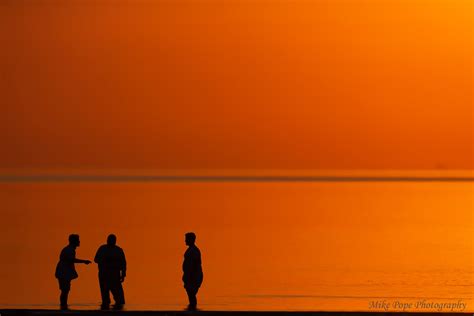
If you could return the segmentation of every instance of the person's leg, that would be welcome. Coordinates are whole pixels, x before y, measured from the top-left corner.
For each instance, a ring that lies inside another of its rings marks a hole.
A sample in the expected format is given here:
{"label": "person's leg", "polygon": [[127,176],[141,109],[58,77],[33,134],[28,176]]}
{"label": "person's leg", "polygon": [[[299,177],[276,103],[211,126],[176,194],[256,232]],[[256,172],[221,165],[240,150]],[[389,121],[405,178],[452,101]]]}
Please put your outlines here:
{"label": "person's leg", "polygon": [[196,299],[197,290],[195,287],[191,286],[187,286],[186,289],[186,290],[188,297],[189,303],[188,308],[191,309],[196,309],[197,305],[197,297]]}
{"label": "person's leg", "polygon": [[61,289],[60,300],[60,305],[63,309],[63,307],[67,307],[68,303],[67,305],[68,297],[68,291],[62,290]]}
{"label": "person's leg", "polygon": [[99,273],[99,282],[101,294],[102,302],[101,308],[108,308],[110,304],[109,285],[107,278],[103,275]]}
{"label": "person's leg", "polygon": [[67,309],[68,305],[68,296],[70,289],[70,280],[60,279],[58,279],[59,285],[61,291],[60,298],[60,303],[61,309]]}
{"label": "person's leg", "polygon": [[199,290],[199,286],[196,286],[194,290],[194,296],[195,300],[194,301],[197,307],[197,294]]}
{"label": "person's leg", "polygon": [[120,307],[124,305],[125,304],[124,293],[123,289],[122,284],[120,281],[120,275],[113,276],[113,280],[111,280],[111,290],[115,303],[116,307]]}

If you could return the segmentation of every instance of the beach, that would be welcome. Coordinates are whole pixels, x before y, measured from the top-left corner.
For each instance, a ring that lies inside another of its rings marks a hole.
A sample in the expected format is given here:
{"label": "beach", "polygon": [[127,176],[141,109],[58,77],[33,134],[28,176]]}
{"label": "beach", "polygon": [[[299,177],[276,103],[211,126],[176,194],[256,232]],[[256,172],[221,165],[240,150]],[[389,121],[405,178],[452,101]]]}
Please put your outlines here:
{"label": "beach", "polygon": [[5,316],[43,316],[56,315],[79,316],[104,315],[125,316],[185,316],[189,315],[208,316],[381,316],[386,315],[425,316],[454,315],[472,315],[472,313],[441,313],[405,312],[401,313],[397,312],[326,312],[321,311],[309,312],[301,312],[279,311],[281,312],[270,311],[266,312],[262,311],[257,312],[253,311],[167,311],[99,311],[95,310],[83,311],[69,311],[49,310],[27,309],[8,309],[4,310],[0,310],[0,315]]}

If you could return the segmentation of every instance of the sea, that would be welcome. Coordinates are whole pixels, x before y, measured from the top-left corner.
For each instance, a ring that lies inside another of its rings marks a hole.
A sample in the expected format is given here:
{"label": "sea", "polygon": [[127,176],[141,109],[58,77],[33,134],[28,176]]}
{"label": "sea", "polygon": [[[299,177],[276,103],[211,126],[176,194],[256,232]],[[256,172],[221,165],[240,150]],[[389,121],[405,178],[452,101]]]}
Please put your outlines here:
{"label": "sea", "polygon": [[[183,255],[186,249],[184,234],[191,231],[197,234],[196,243],[202,254],[204,281],[197,297],[201,310],[336,311],[403,311],[474,312],[474,181],[439,181],[435,179],[399,178],[394,180],[366,178],[339,179],[327,178],[190,178],[182,179],[93,177],[52,179],[44,178],[0,179],[0,209],[1,219],[0,242],[0,308],[58,308],[59,290],[54,273],[59,254],[71,233],[80,234],[81,245],[76,251],[78,258],[92,260],[99,246],[105,243],[108,233],[116,234],[119,246],[124,249],[127,261],[127,276],[123,284],[127,310],[180,310],[186,307],[187,299],[181,280]],[[69,299],[71,309],[97,309],[101,303],[96,264],[76,264],[79,277],[73,281]]]}

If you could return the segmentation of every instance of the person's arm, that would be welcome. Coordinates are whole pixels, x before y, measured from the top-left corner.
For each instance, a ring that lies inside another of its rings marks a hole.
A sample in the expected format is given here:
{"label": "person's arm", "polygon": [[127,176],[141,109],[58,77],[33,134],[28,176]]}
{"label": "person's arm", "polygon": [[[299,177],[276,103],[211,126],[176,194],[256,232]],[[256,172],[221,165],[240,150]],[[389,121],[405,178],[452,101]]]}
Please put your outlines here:
{"label": "person's arm", "polygon": [[201,254],[199,250],[197,251],[196,260],[196,264],[198,267],[199,268],[201,267],[202,263],[201,258]]}
{"label": "person's arm", "polygon": [[102,246],[97,250],[94,260],[95,263],[100,264],[100,263],[102,259]]}
{"label": "person's arm", "polygon": [[123,250],[121,250],[121,282],[123,282],[126,276],[126,260],[125,255]]}
{"label": "person's arm", "polygon": [[67,254],[68,260],[68,261],[72,261],[74,263],[83,263],[88,265],[92,262],[89,260],[85,260],[76,258],[76,254],[75,250]]}
{"label": "person's arm", "polygon": [[68,249],[67,249],[61,253],[61,257],[60,260],[65,262],[74,263],[80,263],[89,264],[92,262],[88,260],[78,259],[76,258],[76,254],[74,250]]}
{"label": "person's arm", "polygon": [[196,276],[198,260],[201,260],[197,258],[198,254],[194,249],[190,249],[192,250],[186,252],[185,257],[183,264],[183,282],[186,283],[193,282]]}
{"label": "person's arm", "polygon": [[198,274],[199,270],[200,270],[201,262],[199,250],[195,249],[194,250],[192,253],[191,260],[190,259],[191,272],[191,276],[194,280]]}
{"label": "person's arm", "polygon": [[183,275],[182,280],[185,284],[189,282],[190,276],[190,261],[188,252],[186,252],[184,256],[183,265],[182,264]]}

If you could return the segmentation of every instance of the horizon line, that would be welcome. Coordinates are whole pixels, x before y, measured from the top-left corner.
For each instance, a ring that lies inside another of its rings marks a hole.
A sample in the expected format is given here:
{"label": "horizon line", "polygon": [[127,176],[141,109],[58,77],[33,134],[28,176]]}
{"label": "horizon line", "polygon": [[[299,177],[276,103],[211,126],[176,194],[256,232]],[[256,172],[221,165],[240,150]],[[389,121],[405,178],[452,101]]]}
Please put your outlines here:
{"label": "horizon line", "polygon": [[7,183],[30,182],[474,182],[474,176],[349,176],[327,175],[320,176],[310,175],[210,175],[133,175],[129,174],[105,175],[57,174],[40,174],[18,175],[0,175],[0,182]]}

